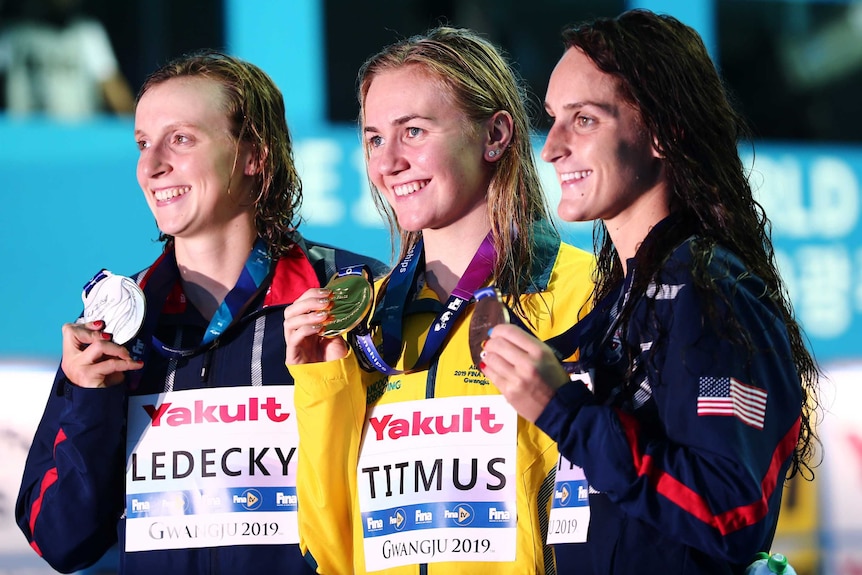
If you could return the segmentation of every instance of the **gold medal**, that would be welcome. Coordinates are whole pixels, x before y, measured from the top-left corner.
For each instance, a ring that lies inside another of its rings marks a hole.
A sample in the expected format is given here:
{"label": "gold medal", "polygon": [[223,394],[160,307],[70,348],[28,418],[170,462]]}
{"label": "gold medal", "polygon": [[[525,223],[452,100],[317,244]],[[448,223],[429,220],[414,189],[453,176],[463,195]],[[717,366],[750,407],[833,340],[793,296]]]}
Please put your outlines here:
{"label": "gold medal", "polygon": [[322,335],[326,337],[333,337],[349,331],[361,323],[368,313],[371,307],[373,290],[371,284],[364,275],[350,275],[335,275],[325,287],[332,291],[332,307],[329,311],[331,320]]}

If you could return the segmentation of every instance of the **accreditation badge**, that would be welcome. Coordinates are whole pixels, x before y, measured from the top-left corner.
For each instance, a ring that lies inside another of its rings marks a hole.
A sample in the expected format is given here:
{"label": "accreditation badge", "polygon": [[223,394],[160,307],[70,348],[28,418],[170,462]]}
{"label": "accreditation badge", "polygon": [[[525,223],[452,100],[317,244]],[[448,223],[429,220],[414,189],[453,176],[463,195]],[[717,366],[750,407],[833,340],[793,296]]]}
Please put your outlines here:
{"label": "accreditation badge", "polygon": [[79,323],[101,320],[105,322],[104,332],[112,334],[112,341],[120,345],[126,344],[136,336],[143,324],[145,315],[145,296],[139,285],[130,278],[114,274],[104,268],[86,284],[82,291],[84,310]]}
{"label": "accreditation badge", "polygon": [[298,543],[296,476],[298,438],[293,399],[293,386],[287,385],[199,389],[129,397],[126,473],[126,552],[245,545],[274,545]]}
{"label": "accreditation badge", "polygon": [[366,570],[375,571],[406,565],[454,561],[510,562],[516,559],[517,504],[516,489],[517,414],[501,395],[444,398],[375,405],[367,417],[357,473]]}
{"label": "accreditation badge", "polygon": [[373,290],[370,282],[366,276],[353,274],[347,275],[336,274],[325,287],[331,290],[333,305],[329,311],[332,321],[328,324],[322,335],[326,337],[334,337],[350,331],[364,320],[371,308],[373,296]]}
{"label": "accreditation badge", "polygon": [[[555,484],[547,540],[547,544],[568,543],[586,543],[590,517],[589,496],[590,488],[582,468],[573,464],[561,455],[559,459],[555,475]],[[576,362],[566,365],[570,380],[584,384],[592,393],[593,389],[592,379],[589,372],[580,371]]]}
{"label": "accreditation badge", "polygon": [[589,498],[589,487],[583,469],[571,463],[564,457],[560,456],[557,467],[552,505],[550,514],[547,540],[547,544],[572,543],[586,543],[590,517]]}

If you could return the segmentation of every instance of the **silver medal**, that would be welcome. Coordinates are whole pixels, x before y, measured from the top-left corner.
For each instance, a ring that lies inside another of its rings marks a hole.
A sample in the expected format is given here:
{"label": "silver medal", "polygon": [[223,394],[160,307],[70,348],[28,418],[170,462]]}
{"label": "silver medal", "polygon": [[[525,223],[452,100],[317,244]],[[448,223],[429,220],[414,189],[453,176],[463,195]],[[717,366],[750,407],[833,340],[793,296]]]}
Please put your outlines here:
{"label": "silver medal", "polygon": [[122,346],[135,337],[143,324],[145,313],[145,297],[139,285],[133,280],[127,277],[113,274],[105,269],[85,287],[82,293],[84,308],[83,316],[77,322],[89,322],[103,319],[105,323],[104,332],[112,334],[114,342]]}

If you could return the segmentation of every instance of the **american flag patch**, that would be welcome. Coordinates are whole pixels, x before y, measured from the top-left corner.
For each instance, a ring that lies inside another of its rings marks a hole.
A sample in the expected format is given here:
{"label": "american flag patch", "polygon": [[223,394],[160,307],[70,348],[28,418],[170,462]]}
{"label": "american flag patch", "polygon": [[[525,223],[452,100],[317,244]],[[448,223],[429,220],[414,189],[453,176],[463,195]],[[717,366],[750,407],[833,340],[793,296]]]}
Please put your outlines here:
{"label": "american flag patch", "polygon": [[699,392],[697,402],[697,415],[702,416],[734,416],[749,425],[758,429],[763,429],[765,417],[767,394],[765,390],[742,383],[734,378],[726,377],[701,377],[699,381]]}

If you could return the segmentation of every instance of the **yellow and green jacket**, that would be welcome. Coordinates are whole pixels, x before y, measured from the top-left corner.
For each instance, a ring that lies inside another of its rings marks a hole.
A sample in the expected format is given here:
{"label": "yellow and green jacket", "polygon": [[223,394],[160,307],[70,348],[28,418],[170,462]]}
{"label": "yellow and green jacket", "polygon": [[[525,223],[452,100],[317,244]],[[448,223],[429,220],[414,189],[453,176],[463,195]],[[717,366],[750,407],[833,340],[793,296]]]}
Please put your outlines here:
{"label": "yellow and green jacket", "polygon": [[[339,361],[289,366],[295,381],[295,405],[300,438],[297,486],[301,549],[318,573],[333,574],[366,573],[362,517],[359,506],[358,483],[358,461],[369,414],[374,406],[436,398],[465,398],[469,396],[501,395],[472,362],[468,342],[471,304],[453,328],[443,348],[426,370],[391,376],[362,370],[353,349]],[[515,468],[517,520],[515,561],[509,562],[428,562],[376,571],[396,575],[469,573],[473,575],[554,574],[553,553],[545,543],[553,471],[559,459],[556,444],[536,426],[517,416]],[[533,288],[520,300],[527,316],[521,320],[541,339],[546,340],[567,330],[587,313],[592,289],[591,276],[595,263],[593,255],[562,242],[553,234],[540,235],[537,228]],[[395,368],[402,371],[414,363],[437,313],[430,312],[406,315],[403,324],[404,351]],[[437,300],[436,294],[425,285],[417,290],[416,301]]]}

